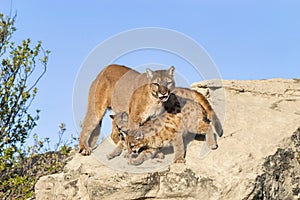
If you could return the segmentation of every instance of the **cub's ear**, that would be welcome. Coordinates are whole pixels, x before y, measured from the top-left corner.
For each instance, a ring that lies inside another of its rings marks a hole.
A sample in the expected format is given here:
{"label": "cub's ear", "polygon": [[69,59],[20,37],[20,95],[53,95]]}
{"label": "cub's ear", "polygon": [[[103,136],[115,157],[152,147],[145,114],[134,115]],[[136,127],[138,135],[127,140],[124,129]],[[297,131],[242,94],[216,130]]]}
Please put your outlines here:
{"label": "cub's ear", "polygon": [[147,68],[146,70],[146,74],[148,79],[152,79],[153,77],[153,71],[151,69]]}
{"label": "cub's ear", "polygon": [[125,132],[122,131],[118,134],[121,134],[124,139],[128,136],[127,135]]}
{"label": "cub's ear", "polygon": [[173,66],[171,66],[168,70],[168,72],[170,76],[174,76],[175,67]]}
{"label": "cub's ear", "polygon": [[122,112],[121,116],[121,120],[124,121],[126,121],[127,122],[129,117],[127,113],[126,112]]}
{"label": "cub's ear", "polygon": [[139,139],[143,139],[144,137],[144,136],[143,132],[139,129],[138,129],[135,135],[135,138],[139,140]]}
{"label": "cub's ear", "polygon": [[114,119],[115,115],[112,114],[108,116],[111,117],[109,118]]}

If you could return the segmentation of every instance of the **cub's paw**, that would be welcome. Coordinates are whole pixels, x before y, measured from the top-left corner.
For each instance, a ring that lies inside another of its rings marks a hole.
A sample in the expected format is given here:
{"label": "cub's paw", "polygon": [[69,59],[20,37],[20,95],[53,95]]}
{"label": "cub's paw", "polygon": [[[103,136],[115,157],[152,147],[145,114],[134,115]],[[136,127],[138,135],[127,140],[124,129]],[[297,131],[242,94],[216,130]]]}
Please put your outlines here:
{"label": "cub's paw", "polygon": [[116,147],[112,152],[106,155],[107,159],[110,160],[116,157],[121,155],[122,151],[122,148],[118,147]]}
{"label": "cub's paw", "polygon": [[212,150],[216,150],[218,148],[218,144],[217,143],[213,143],[211,144],[207,143],[207,146]]}
{"label": "cub's paw", "polygon": [[139,156],[135,158],[131,157],[128,162],[129,165],[133,165],[137,166],[142,164],[145,160],[144,161],[143,157],[139,157]]}
{"label": "cub's paw", "polygon": [[116,156],[110,153],[111,154],[107,154],[106,157],[109,161],[110,160],[114,158],[115,156],[116,158]]}
{"label": "cub's paw", "polygon": [[88,156],[91,155],[92,149],[90,148],[82,147],[84,148],[80,148],[79,153],[84,156]]}
{"label": "cub's paw", "polygon": [[186,162],[184,157],[182,156],[178,157],[174,162],[175,163],[185,163]]}
{"label": "cub's paw", "polygon": [[154,158],[163,159],[165,158],[165,156],[163,152],[160,152],[156,154]]}
{"label": "cub's paw", "polygon": [[129,159],[133,157],[134,155],[134,154],[127,151],[126,151],[123,156],[125,159]]}
{"label": "cub's paw", "polygon": [[210,134],[212,133],[206,135],[206,144],[208,148],[212,150],[216,150],[218,147],[217,141],[216,139],[216,135],[214,134]]}

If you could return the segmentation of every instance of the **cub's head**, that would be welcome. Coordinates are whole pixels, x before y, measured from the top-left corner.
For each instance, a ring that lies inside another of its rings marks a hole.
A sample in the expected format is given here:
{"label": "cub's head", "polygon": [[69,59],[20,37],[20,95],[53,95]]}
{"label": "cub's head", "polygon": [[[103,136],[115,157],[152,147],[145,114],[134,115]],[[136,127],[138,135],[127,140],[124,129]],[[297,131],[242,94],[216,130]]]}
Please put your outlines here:
{"label": "cub's head", "polygon": [[172,90],[175,88],[174,73],[175,68],[173,66],[166,70],[160,70],[152,71],[151,69],[147,68],[146,71],[148,82],[151,86],[151,88],[153,96],[157,98],[163,102],[165,102],[167,101]]}
{"label": "cub's head", "polygon": [[126,137],[129,131],[128,126],[128,119],[129,117],[127,113],[125,112],[121,112],[119,113],[115,113],[117,114],[110,115],[110,119],[111,117],[114,121],[113,126],[118,130],[120,138],[124,140]]}
{"label": "cub's head", "polygon": [[120,138],[125,141],[127,148],[130,152],[138,153],[141,148],[147,146],[147,144],[144,139],[144,136],[141,130],[139,129],[130,131],[128,128],[128,121],[129,117],[127,113],[125,112],[120,112],[110,116],[114,121],[114,127],[115,125],[119,133]]}
{"label": "cub's head", "polygon": [[125,140],[127,145],[127,147],[129,151],[134,153],[138,153],[144,149],[147,148],[148,144],[147,140],[145,140],[142,131],[138,129],[139,130],[130,131]]}

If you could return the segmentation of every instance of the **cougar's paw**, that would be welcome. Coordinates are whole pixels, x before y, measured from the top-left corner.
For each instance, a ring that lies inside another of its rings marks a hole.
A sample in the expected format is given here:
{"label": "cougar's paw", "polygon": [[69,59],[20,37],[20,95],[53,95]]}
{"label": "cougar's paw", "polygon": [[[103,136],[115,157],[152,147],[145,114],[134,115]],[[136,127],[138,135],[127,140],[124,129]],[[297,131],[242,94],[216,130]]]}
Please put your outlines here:
{"label": "cougar's paw", "polygon": [[92,150],[93,149],[89,148],[83,147],[85,148],[81,148],[79,151],[80,154],[84,156],[88,156],[91,155]]}

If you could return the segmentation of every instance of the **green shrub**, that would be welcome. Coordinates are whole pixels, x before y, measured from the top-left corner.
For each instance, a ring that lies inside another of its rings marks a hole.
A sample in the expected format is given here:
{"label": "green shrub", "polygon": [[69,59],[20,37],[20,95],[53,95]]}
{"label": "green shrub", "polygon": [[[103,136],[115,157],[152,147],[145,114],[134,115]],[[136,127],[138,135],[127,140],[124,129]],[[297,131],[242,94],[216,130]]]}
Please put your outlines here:
{"label": "green shrub", "polygon": [[71,143],[67,143],[62,140],[62,136],[66,129],[64,124],[61,123],[58,142],[53,150],[49,147],[49,138],[39,139],[37,135],[33,135],[34,143],[32,146],[26,146],[26,141],[34,127],[36,127],[39,116],[39,109],[33,114],[29,112],[29,108],[37,93],[37,85],[39,81],[45,73],[48,59],[49,51],[42,48],[42,43],[38,42],[33,46],[30,39],[23,40],[18,46],[11,40],[13,33],[17,30],[14,26],[15,18],[5,17],[0,12],[0,104],[0,199],[26,199],[34,196],[34,186],[39,177],[48,174],[56,173],[62,171],[63,167],[70,156],[71,147]]}

